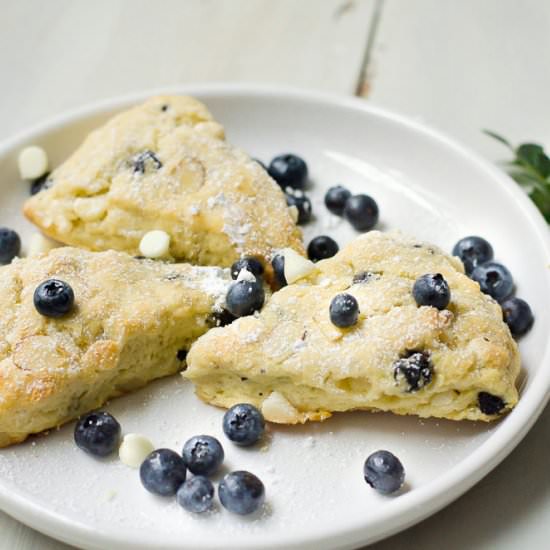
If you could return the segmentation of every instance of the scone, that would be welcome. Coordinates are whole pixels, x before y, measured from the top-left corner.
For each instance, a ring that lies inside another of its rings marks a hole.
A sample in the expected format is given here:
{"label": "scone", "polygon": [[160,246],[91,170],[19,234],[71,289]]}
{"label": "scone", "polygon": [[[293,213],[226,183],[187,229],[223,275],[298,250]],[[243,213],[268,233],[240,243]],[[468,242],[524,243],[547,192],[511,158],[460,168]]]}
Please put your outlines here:
{"label": "scone", "polygon": [[[371,232],[356,239],[333,258],[319,262],[309,275],[274,294],[259,316],[242,318],[227,327],[213,329],[194,344],[188,356],[188,368],[182,375],[195,383],[198,396],[209,403],[226,408],[240,402],[249,402],[261,408],[267,420],[289,424],[326,418],[336,411],[367,409],[450,419],[493,420],[512,408],[519,399],[515,384],[520,368],[518,349],[503,321],[500,306],[489,297],[481,293],[478,284],[465,276],[461,262],[433,247],[400,236]],[[441,273],[451,289],[451,300],[446,309],[418,305],[412,295],[413,285],[418,276]],[[357,324],[349,328],[339,328],[330,321],[329,306],[336,294],[347,292],[356,298],[360,312]]]}
{"label": "scone", "polygon": [[[151,380],[177,372],[184,367],[187,350],[195,339],[208,330],[212,317],[223,305],[230,280],[228,270],[134,259],[126,254],[112,251],[97,253],[67,247],[53,250],[46,255],[14,261],[11,265],[0,268],[0,447],[22,441],[30,434],[57,426],[101,405],[108,399],[140,387]],[[51,278],[62,280],[71,286],[75,295],[73,311],[58,319],[40,315],[33,304],[33,294],[40,283]]]}
{"label": "scone", "polygon": [[140,239],[150,230],[162,230],[170,235],[170,255],[175,259],[201,265],[229,266],[237,259],[247,254],[267,261],[278,248],[290,247],[303,254],[301,234],[286,203],[284,193],[261,166],[246,154],[225,141],[223,127],[217,123],[204,105],[191,97],[162,95],[117,115],[100,128],[91,133],[75,153],[50,175],[44,190],[27,200],[24,206],[24,214],[47,235],[63,243],[96,251],[112,249],[138,255]]}

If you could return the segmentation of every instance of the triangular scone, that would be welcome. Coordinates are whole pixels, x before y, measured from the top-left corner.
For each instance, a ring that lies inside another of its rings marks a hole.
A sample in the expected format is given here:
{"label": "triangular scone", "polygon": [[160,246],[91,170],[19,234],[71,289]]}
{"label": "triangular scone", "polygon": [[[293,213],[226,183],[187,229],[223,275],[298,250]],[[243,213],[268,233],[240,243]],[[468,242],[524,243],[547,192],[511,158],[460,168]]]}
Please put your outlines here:
{"label": "triangular scone", "polygon": [[191,97],[162,95],[117,115],[102,127],[92,132],[72,156],[52,172],[43,191],[28,199],[24,207],[24,214],[47,235],[63,243],[98,251],[113,249],[137,255],[141,237],[150,230],[163,230],[171,236],[170,253],[173,258],[201,265],[229,266],[242,255],[251,255],[268,260],[274,250],[290,247],[303,254],[301,232],[294,222],[282,191],[261,166],[246,154],[225,142],[223,127],[217,123],[204,105]]}
{"label": "triangular scone", "polygon": [[[491,420],[513,407],[518,399],[515,383],[520,367],[518,349],[503,321],[500,306],[481,292],[477,284],[464,275],[461,262],[433,247],[395,235],[372,232],[356,239],[333,258],[320,262],[309,276],[275,293],[257,317],[242,318],[227,327],[213,329],[194,344],[188,356],[188,369],[182,374],[195,383],[198,396],[212,404],[228,407],[240,402],[249,402],[261,408],[267,420],[284,423],[295,423],[326,418],[333,412],[357,409],[369,409],[452,419]],[[449,284],[452,296],[447,310],[417,306],[411,292],[415,278],[427,273],[441,273]],[[335,295],[345,291],[357,299],[360,309],[359,322],[351,328],[341,329],[331,323],[328,306]],[[415,364],[427,369],[416,388],[410,386],[402,372]]]}
{"label": "triangular scone", "polygon": [[[67,247],[56,249],[43,256],[14,261],[11,265],[0,268],[0,447],[24,440],[30,434],[57,426],[101,405],[108,399],[140,387],[151,380],[177,372],[184,367],[186,352],[194,340],[209,329],[213,313],[223,306],[230,279],[228,270],[134,259],[126,254],[112,251],[96,253]],[[71,285],[75,295],[74,310],[62,318],[48,318],[38,313],[33,304],[33,293],[40,282],[55,277]]]}

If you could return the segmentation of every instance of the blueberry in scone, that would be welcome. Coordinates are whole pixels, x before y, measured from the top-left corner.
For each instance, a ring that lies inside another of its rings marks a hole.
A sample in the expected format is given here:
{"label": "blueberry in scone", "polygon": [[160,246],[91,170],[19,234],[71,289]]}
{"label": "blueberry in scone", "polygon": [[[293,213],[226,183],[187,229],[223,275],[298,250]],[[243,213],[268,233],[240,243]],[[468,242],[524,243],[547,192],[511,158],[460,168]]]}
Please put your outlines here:
{"label": "blueberry in scone", "polygon": [[72,155],[51,173],[41,191],[28,199],[24,206],[24,214],[47,235],[62,243],[98,251],[112,249],[138,255],[141,238],[150,231],[163,231],[170,237],[167,257],[202,265],[229,266],[243,256],[253,256],[268,264],[275,250],[289,247],[304,255],[300,232],[286,203],[284,192],[260,165],[243,152],[225,141],[223,127],[215,121],[205,106],[193,98],[181,96],[160,96],[116,115],[103,126],[92,132]]}
{"label": "blueberry in scone", "polygon": [[0,264],[9,264],[15,257],[19,255],[21,247],[21,241],[19,235],[13,230],[9,228],[3,227],[0,230]]}
{"label": "blueberry in scone", "polygon": [[[0,447],[22,441],[30,434],[53,428],[98,408],[109,399],[143,386],[151,380],[175,373],[185,368],[186,353],[192,342],[214,324],[213,317],[223,310],[225,298],[231,281],[229,270],[135,259],[125,253],[110,251],[98,253],[66,247],[55,249],[44,255],[26,259],[17,259],[0,270]],[[99,431],[86,423],[76,437],[92,453]]]}
{"label": "blueberry in scone", "polygon": [[[227,327],[214,329],[195,342],[188,355],[188,367],[182,376],[195,382],[196,394],[206,402],[228,408],[238,403],[250,403],[262,412],[265,420],[289,424],[323,419],[338,411],[370,409],[429,417],[491,421],[512,409],[519,398],[515,384],[520,366],[518,348],[502,318],[501,306],[480,290],[478,284],[465,275],[462,262],[432,246],[421,246],[404,236],[373,231],[357,238],[333,257],[316,263],[310,273],[273,294],[258,315],[240,318]],[[426,274],[440,274],[452,297],[445,309],[439,301],[418,305],[413,292],[414,283]],[[330,305],[338,295],[350,295],[361,312],[354,323],[341,329],[331,318]]]}

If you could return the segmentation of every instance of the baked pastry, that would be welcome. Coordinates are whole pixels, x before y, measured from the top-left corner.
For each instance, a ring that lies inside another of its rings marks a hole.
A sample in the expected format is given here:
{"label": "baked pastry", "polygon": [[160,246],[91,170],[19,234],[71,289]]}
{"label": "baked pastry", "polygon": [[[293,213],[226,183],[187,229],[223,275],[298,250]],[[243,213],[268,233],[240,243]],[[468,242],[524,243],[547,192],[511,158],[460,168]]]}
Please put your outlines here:
{"label": "baked pastry", "polygon": [[[481,293],[478,284],[465,276],[461,262],[434,247],[397,235],[371,232],[356,239],[333,258],[321,261],[304,277],[275,293],[258,316],[244,317],[225,327],[213,329],[192,345],[184,377],[195,383],[197,396],[208,402],[225,408],[245,401],[260,407],[267,420],[288,424],[324,419],[336,411],[367,409],[450,419],[492,420],[514,407],[518,398],[515,382],[520,368],[518,349],[502,319],[501,307],[493,299]],[[450,287],[451,301],[446,307],[419,306],[411,293],[417,278],[429,273],[442,275]],[[346,292],[356,299],[360,312],[357,322],[349,328],[340,328],[331,321],[329,308],[334,296]]]}
{"label": "baked pastry", "polygon": [[91,133],[71,157],[51,173],[42,191],[28,199],[24,206],[24,214],[47,235],[62,243],[98,251],[113,249],[138,255],[140,239],[150,230],[164,230],[170,237],[169,253],[175,259],[201,265],[229,266],[236,260],[245,255],[269,260],[274,250],[290,247],[304,254],[301,233],[293,219],[281,189],[260,165],[243,152],[225,142],[223,127],[217,123],[204,105],[189,96],[159,96],[117,115],[100,128]]}
{"label": "baked pastry", "polygon": [[[12,264],[0,268],[0,447],[22,441],[30,434],[57,426],[103,404],[106,400],[143,386],[150,380],[175,373],[184,367],[186,353],[192,342],[208,329],[216,312],[221,310],[230,280],[229,270],[135,259],[124,253],[112,251],[97,253],[66,247],[29,259],[15,260]],[[74,305],[71,312],[60,318],[47,317],[38,312],[33,302],[33,294],[40,283],[53,278],[69,283],[74,293]]]}

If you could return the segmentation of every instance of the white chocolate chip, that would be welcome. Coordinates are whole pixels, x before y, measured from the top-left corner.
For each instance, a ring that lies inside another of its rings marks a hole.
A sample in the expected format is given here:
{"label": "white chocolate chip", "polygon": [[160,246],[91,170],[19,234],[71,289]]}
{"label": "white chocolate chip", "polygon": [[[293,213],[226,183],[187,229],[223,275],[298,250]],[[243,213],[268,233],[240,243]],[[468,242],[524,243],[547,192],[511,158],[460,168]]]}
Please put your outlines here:
{"label": "white chocolate chip", "polygon": [[256,278],[253,273],[248,270],[244,268],[239,271],[236,281],[242,281],[244,280],[248,282],[256,282]]}
{"label": "white chocolate chip", "polygon": [[21,178],[25,180],[34,180],[44,175],[48,169],[48,158],[46,152],[41,147],[35,146],[28,146],[19,153],[18,160],[18,166]]}
{"label": "white chocolate chip", "polygon": [[29,257],[36,256],[40,254],[48,252],[50,250],[59,246],[56,242],[50,239],[39,233],[33,233],[28,241],[27,254],[25,254]]}
{"label": "white chocolate chip", "polygon": [[293,249],[287,248],[283,249],[284,261],[284,273],[287,283],[290,284],[310,274],[315,268],[315,264],[309,260],[303,257],[293,250]]}
{"label": "white chocolate chip", "polygon": [[299,216],[299,212],[298,208],[294,205],[293,205],[289,207],[289,209],[290,215],[294,222],[295,223],[299,222],[298,221]]}
{"label": "white chocolate chip", "polygon": [[105,196],[100,196],[98,197],[83,198],[81,197],[75,198],[73,204],[73,208],[78,217],[85,221],[95,221],[100,219],[105,214],[107,205]]}
{"label": "white chocolate chip", "polygon": [[139,249],[142,255],[146,257],[156,259],[167,255],[169,251],[170,237],[167,233],[161,230],[154,230],[146,233],[142,238],[140,242]]}
{"label": "white chocolate chip", "polygon": [[279,392],[273,391],[268,398],[264,400],[261,409],[261,411],[265,419],[272,422],[283,423],[296,423],[300,421],[300,415],[294,406]]}
{"label": "white chocolate chip", "polygon": [[119,448],[119,457],[122,463],[133,468],[138,468],[146,457],[154,450],[153,444],[145,437],[139,434],[130,433],[124,436],[123,440]]}

